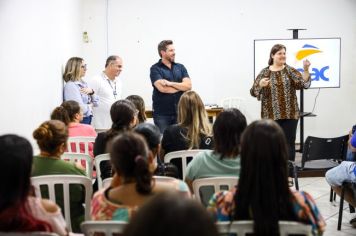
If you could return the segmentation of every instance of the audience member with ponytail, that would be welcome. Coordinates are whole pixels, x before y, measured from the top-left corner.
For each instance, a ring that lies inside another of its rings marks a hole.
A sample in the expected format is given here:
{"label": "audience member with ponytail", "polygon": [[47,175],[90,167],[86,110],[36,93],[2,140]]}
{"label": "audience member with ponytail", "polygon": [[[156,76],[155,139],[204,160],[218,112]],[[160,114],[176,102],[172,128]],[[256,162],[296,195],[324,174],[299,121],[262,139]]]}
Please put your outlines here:
{"label": "audience member with ponytail", "polygon": [[[99,133],[95,141],[94,146],[94,156],[110,152],[110,145],[113,138],[125,131],[131,130],[136,125],[137,121],[137,116],[138,112],[132,102],[127,100],[119,100],[112,104],[110,111],[110,115],[113,123],[111,129],[105,132]],[[101,171],[101,175],[102,179],[104,179],[112,176],[112,170],[111,166],[109,162],[103,162],[100,167]]]}
{"label": "audience member with ponytail", "polygon": [[[80,136],[85,137],[96,137],[97,134],[92,126],[90,125],[80,123],[83,118],[83,113],[80,106],[78,102],[71,100],[62,103],[60,106],[55,108],[51,114],[51,120],[59,120],[63,122],[67,125],[69,137],[76,137]],[[89,153],[93,158],[93,145],[91,142],[89,145]],[[84,144],[80,148],[82,153],[84,153]],[[76,148],[74,144],[72,146],[72,150]]]}
{"label": "audience member with ponytail", "polygon": [[150,198],[159,192],[174,191],[171,187],[154,181],[152,177],[155,167],[154,157],[148,148],[144,138],[140,135],[129,131],[121,134],[112,141],[112,147],[110,153],[111,162],[115,173],[111,186],[96,193],[93,198],[91,212],[93,220],[114,220],[129,221],[133,213]]}
{"label": "audience member with ponytail", "polygon": [[32,168],[33,152],[31,145],[26,139],[15,135],[4,135],[0,137],[0,177],[2,181],[0,181],[0,232],[26,232],[39,231],[54,232],[60,235],[67,235],[66,225],[60,209],[56,204],[51,201],[31,196],[31,184],[30,177]]}
{"label": "audience member with ponytail", "polygon": [[[74,164],[61,160],[60,157],[66,149],[68,134],[68,130],[65,124],[58,120],[51,120],[43,123],[33,132],[33,136],[37,143],[40,149],[40,154],[34,157],[34,162],[32,176],[53,175],[63,174],[72,175],[81,175],[86,176],[85,171],[81,168],[80,163]],[[78,185],[74,185],[70,187],[71,202],[70,207],[73,232],[80,232],[80,224],[84,219],[84,210],[83,206],[84,198],[84,189]],[[63,203],[62,195],[58,195],[57,201],[63,209],[62,201]],[[43,196],[46,196],[47,193],[41,189]],[[57,191],[62,191],[60,187]]]}

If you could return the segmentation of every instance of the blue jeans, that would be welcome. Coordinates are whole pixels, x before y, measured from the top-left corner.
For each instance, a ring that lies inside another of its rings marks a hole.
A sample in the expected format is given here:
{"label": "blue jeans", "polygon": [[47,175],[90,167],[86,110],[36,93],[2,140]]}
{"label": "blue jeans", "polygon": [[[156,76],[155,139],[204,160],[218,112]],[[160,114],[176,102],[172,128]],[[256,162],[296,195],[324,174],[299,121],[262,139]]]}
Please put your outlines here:
{"label": "blue jeans", "polygon": [[176,115],[172,115],[168,116],[164,115],[157,115],[153,114],[154,124],[158,127],[159,127],[161,133],[163,134],[164,130],[169,126],[177,123],[177,119]]}
{"label": "blue jeans", "polygon": [[356,162],[344,161],[341,164],[327,171],[325,175],[326,179],[327,182],[332,186],[341,186],[344,181],[356,183]]}
{"label": "blue jeans", "polygon": [[83,120],[79,123],[86,124],[90,125],[92,120],[92,116],[86,116],[88,117],[83,117]]}

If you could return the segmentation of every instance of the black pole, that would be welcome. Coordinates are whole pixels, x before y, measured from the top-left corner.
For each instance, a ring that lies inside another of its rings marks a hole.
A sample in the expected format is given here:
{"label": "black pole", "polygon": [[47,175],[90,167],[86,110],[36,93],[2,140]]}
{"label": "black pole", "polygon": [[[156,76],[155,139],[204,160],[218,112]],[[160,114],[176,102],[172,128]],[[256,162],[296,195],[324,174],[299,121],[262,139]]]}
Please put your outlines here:
{"label": "black pole", "polygon": [[[300,147],[299,152],[302,153],[303,153],[304,139],[304,115],[303,117],[304,109],[304,90],[302,87],[300,90]],[[293,34],[293,39],[297,39],[299,38],[298,35],[299,30],[307,30],[305,29],[286,29],[288,30],[292,30]]]}

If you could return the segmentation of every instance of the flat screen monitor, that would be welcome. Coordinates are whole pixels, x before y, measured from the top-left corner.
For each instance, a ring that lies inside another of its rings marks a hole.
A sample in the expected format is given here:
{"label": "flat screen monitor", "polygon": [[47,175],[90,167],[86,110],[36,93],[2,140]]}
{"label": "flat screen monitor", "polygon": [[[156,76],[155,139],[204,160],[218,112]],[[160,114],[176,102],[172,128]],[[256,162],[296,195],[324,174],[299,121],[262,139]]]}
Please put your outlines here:
{"label": "flat screen monitor", "polygon": [[271,48],[276,44],[283,44],[286,48],[286,63],[302,72],[303,70],[303,60],[308,59],[311,63],[309,70],[312,82],[311,84],[311,88],[340,88],[340,78],[341,38],[314,38],[312,39],[260,39],[254,40],[254,79],[258,75],[260,71],[268,65],[269,55]]}

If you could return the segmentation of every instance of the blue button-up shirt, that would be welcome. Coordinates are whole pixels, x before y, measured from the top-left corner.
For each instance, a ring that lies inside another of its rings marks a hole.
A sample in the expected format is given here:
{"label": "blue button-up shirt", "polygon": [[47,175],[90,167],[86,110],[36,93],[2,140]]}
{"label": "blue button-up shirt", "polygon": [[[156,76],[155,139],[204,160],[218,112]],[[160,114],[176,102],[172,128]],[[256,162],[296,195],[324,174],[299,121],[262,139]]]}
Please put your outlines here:
{"label": "blue button-up shirt", "polygon": [[172,63],[171,69],[169,68],[160,60],[150,68],[150,76],[153,89],[152,102],[153,100],[153,115],[177,115],[177,108],[179,100],[183,92],[181,91],[172,94],[160,92],[154,85],[155,82],[160,79],[165,79],[172,82],[176,82],[181,83],[184,78],[189,78],[188,73],[184,65],[177,63]]}

